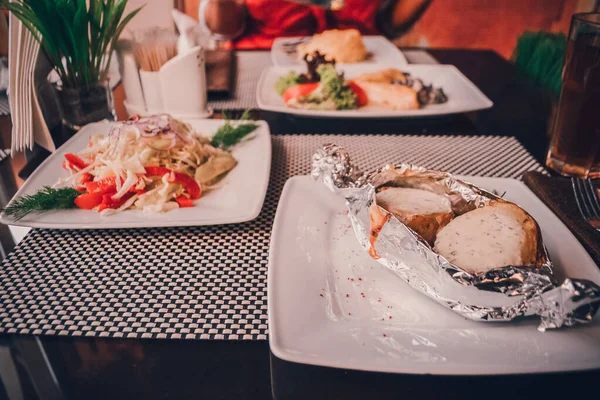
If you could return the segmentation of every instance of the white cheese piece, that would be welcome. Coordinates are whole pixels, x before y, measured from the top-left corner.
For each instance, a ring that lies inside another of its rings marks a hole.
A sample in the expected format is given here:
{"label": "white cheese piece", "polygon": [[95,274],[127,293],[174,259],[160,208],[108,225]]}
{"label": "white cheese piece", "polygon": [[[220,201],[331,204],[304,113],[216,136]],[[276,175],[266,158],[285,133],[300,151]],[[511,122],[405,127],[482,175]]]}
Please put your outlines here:
{"label": "white cheese piece", "polygon": [[535,262],[537,247],[537,226],[531,217],[517,206],[511,203],[492,203],[485,207],[473,210],[455,218],[438,232],[435,242],[434,250],[455,265],[472,274],[484,273],[492,269],[508,266],[528,266]]}

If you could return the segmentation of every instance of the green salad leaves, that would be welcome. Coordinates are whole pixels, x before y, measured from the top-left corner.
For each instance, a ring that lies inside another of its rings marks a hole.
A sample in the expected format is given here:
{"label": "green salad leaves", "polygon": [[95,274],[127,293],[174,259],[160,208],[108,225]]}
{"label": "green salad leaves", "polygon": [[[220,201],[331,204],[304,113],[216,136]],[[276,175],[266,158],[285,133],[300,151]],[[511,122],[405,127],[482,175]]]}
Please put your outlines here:
{"label": "green salad leaves", "polygon": [[276,92],[281,96],[288,88],[293,86],[302,82],[301,76],[297,73],[291,70],[287,75],[280,77],[278,81],[276,82],[275,87]]}
{"label": "green salad leaves", "polygon": [[354,92],[347,84],[343,76],[337,73],[334,65],[330,64],[323,64],[318,67],[317,71],[320,77],[320,86],[318,90],[320,89],[323,97],[333,100],[338,110],[355,109],[358,107],[358,101]]}
{"label": "green salad leaves", "polygon": [[300,105],[302,108],[324,110],[348,110],[358,108],[358,100],[356,94],[349,86],[343,75],[338,73],[333,62],[327,62],[317,56],[307,61],[309,73],[305,74],[299,74],[293,71],[279,78],[275,85],[276,92],[281,96],[289,88],[299,84],[318,82],[319,86],[312,92],[307,95],[299,96],[294,99],[295,106]]}

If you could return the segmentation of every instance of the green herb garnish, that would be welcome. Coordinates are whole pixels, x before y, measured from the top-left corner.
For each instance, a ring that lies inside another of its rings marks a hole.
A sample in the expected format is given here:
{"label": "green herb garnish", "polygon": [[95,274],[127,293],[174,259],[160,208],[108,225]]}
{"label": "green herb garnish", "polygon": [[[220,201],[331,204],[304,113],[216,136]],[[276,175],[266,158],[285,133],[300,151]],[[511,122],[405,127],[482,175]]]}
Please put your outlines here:
{"label": "green herb garnish", "polygon": [[28,195],[22,196],[12,201],[7,207],[2,210],[7,215],[12,216],[15,220],[19,220],[31,213],[43,213],[51,210],[60,209],[68,209],[75,208],[74,199],[82,193],[71,187],[56,189],[46,186],[42,189],[33,195]]}
{"label": "green herb garnish", "polygon": [[230,117],[226,115],[226,123],[218,129],[211,141],[211,145],[226,150],[240,142],[245,137],[255,130],[259,126],[252,122],[242,122],[245,121],[252,121],[250,111],[246,110],[240,118],[241,122],[233,123],[232,122]]}

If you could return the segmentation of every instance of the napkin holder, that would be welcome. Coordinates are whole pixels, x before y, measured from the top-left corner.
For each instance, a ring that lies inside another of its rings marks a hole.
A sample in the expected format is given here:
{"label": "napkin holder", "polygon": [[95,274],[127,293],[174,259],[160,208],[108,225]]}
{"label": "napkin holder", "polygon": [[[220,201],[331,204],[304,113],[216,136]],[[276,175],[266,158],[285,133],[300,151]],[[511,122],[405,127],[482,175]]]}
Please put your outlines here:
{"label": "napkin holder", "polygon": [[124,104],[129,114],[145,114],[168,113],[178,119],[193,119],[206,118],[212,115],[212,110],[207,107],[207,90],[204,52],[202,46],[197,46],[182,54],[179,54],[165,63],[159,70],[154,72],[138,70],[130,47],[123,43],[119,49],[123,80],[126,98]]}

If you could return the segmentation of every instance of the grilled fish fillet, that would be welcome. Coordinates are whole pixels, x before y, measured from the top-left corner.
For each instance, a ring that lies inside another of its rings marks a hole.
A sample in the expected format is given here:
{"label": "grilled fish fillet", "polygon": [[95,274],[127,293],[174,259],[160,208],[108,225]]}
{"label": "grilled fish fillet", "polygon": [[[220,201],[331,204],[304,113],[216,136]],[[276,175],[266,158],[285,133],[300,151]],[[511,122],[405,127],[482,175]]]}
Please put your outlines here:
{"label": "grilled fish fillet", "polygon": [[364,73],[354,78],[353,81],[362,88],[367,96],[369,104],[383,107],[395,110],[403,110],[418,109],[419,105],[417,97],[417,92],[413,89],[407,86],[399,84],[395,84],[392,82],[403,82],[406,76],[399,70],[393,68],[389,68],[370,73]]}
{"label": "grilled fish fillet", "polygon": [[405,76],[403,72],[397,69],[389,68],[370,73],[364,73],[354,78],[357,80],[368,82],[393,83],[391,82],[395,81],[399,81],[401,82],[405,80]]}
{"label": "grilled fish fillet", "polygon": [[419,109],[419,104],[417,98],[417,92],[412,88],[402,85],[395,85],[388,83],[376,82],[372,82],[354,79],[353,81],[364,91],[368,99],[368,104],[396,110],[404,110]]}

